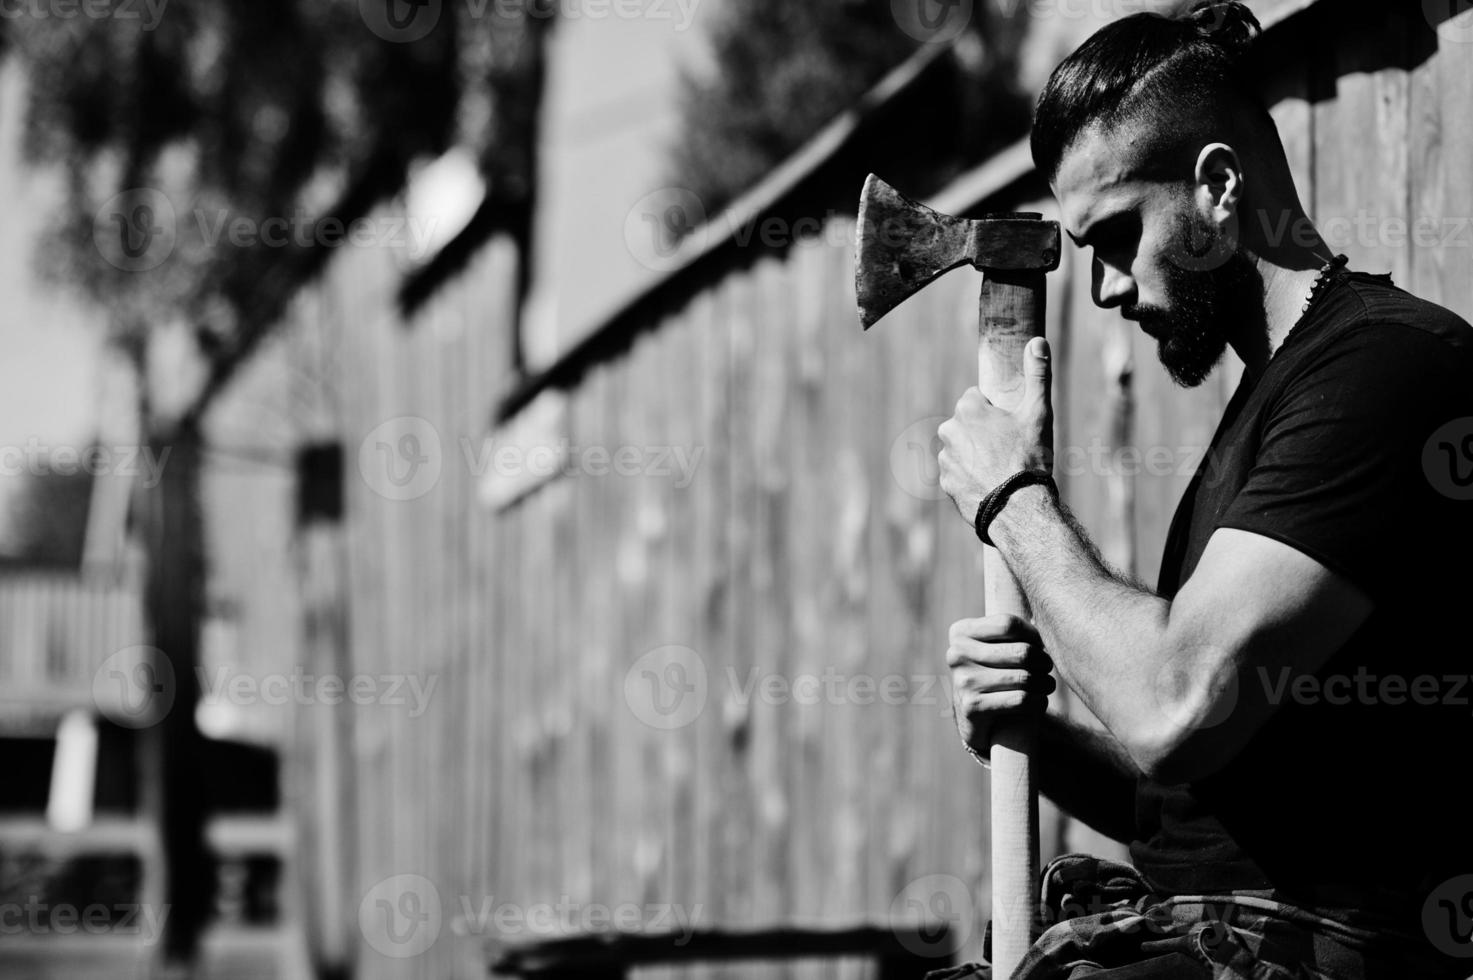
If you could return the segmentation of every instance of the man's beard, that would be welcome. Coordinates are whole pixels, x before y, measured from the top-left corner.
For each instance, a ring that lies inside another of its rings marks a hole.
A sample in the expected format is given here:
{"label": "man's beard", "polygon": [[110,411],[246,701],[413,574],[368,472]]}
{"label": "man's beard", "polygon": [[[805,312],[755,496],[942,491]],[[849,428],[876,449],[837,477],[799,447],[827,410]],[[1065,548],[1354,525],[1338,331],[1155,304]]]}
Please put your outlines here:
{"label": "man's beard", "polygon": [[1158,341],[1158,358],[1176,384],[1187,389],[1201,384],[1221,359],[1232,337],[1252,328],[1252,320],[1263,321],[1263,282],[1253,262],[1237,247],[1224,261],[1205,271],[1189,269],[1169,259],[1164,263],[1166,307],[1136,305],[1121,311],[1125,318],[1138,321],[1144,331]]}

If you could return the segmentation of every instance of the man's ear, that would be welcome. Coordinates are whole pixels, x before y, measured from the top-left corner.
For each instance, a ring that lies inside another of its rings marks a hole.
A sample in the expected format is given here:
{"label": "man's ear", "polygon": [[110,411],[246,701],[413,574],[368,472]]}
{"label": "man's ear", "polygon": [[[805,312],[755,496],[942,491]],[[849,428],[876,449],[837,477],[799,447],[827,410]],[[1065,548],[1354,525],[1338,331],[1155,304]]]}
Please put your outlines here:
{"label": "man's ear", "polygon": [[1216,142],[1205,145],[1200,151],[1195,165],[1194,178],[1200,203],[1209,209],[1213,219],[1221,229],[1228,230],[1237,214],[1244,190],[1244,180],[1239,158],[1234,149],[1225,143]]}

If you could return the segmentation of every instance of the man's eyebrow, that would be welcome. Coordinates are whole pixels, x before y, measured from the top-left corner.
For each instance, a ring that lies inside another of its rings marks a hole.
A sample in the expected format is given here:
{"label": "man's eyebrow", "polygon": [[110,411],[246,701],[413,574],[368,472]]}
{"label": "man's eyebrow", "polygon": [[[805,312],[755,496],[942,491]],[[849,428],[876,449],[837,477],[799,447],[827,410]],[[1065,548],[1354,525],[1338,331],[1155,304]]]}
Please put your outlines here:
{"label": "man's eyebrow", "polygon": [[1087,247],[1091,237],[1098,237],[1099,232],[1118,225],[1124,220],[1129,218],[1131,213],[1127,206],[1114,211],[1103,214],[1091,222],[1088,227],[1077,235],[1066,229],[1066,234],[1077,247]]}

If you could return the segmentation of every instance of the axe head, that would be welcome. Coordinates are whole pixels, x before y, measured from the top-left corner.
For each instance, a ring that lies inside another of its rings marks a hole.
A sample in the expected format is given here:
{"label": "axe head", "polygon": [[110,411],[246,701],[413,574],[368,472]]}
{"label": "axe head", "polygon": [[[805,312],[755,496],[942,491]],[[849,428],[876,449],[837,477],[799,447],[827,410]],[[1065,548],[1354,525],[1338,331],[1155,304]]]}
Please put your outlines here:
{"label": "axe head", "polygon": [[945,272],[967,263],[982,271],[1051,270],[1058,266],[1060,250],[1059,225],[1035,213],[997,214],[970,220],[940,213],[906,198],[875,174],[867,176],[859,205],[855,278],[860,320],[865,330],[901,302]]}

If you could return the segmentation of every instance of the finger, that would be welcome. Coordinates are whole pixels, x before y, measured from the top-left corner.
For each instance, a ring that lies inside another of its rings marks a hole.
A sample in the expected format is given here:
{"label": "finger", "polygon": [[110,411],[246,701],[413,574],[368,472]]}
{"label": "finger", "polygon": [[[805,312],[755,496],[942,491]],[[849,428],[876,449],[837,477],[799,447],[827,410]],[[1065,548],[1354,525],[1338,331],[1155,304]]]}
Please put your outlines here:
{"label": "finger", "polygon": [[961,698],[960,711],[970,723],[995,723],[999,716],[1020,715],[1046,710],[1047,696],[1038,692],[1012,690],[1003,692],[981,693],[964,693]]}
{"label": "finger", "polygon": [[956,672],[953,679],[959,690],[968,694],[987,694],[1011,691],[1032,692],[1044,695],[1054,693],[1057,683],[1052,675],[1019,670],[970,669],[962,668]]}
{"label": "finger", "polygon": [[981,617],[962,619],[952,624],[950,635],[952,639],[961,636],[989,642],[1017,642],[1040,643],[1041,639],[1034,624],[1023,618],[1009,613],[998,613]]}
{"label": "finger", "polygon": [[952,640],[947,652],[947,666],[954,668],[969,666],[991,669],[1009,669],[1028,670],[1031,663],[1038,663],[1037,658],[1030,655],[1030,644],[1023,642],[985,642],[963,635]]}
{"label": "finger", "polygon": [[1024,369],[1024,385],[1023,404],[1042,408],[1046,413],[1050,408],[1051,370],[1051,359],[1049,345],[1045,338],[1035,337],[1025,345]]}
{"label": "finger", "polygon": [[944,421],[938,426],[937,435],[938,439],[946,446],[950,446],[953,439],[957,423],[954,417]]}
{"label": "finger", "polygon": [[980,412],[984,409],[993,407],[993,403],[979,388],[974,386],[964,391],[956,404],[954,413],[956,417],[966,417]]}

